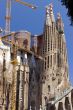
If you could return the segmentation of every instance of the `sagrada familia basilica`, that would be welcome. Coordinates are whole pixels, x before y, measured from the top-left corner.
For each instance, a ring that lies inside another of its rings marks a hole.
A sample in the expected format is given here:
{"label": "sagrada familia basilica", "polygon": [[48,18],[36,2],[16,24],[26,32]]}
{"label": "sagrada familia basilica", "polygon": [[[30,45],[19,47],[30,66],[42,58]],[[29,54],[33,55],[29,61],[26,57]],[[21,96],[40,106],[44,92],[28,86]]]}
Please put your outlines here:
{"label": "sagrada familia basilica", "polygon": [[27,31],[22,31],[10,33],[9,35],[2,36],[0,39],[0,110],[73,110],[73,88],[70,83],[69,78],[69,70],[66,43],[64,31],[64,24],[61,17],[60,13],[57,14],[57,18],[55,21],[52,4],[48,5],[50,6],[46,6],[46,14],[43,32],[41,35],[31,35],[31,33]]}

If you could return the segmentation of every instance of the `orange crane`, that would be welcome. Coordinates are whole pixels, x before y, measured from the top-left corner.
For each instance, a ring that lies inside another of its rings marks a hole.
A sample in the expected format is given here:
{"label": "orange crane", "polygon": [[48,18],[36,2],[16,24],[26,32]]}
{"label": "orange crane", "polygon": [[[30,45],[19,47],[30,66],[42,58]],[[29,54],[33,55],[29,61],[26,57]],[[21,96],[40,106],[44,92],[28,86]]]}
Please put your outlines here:
{"label": "orange crane", "polygon": [[16,2],[20,2],[19,3],[29,7],[33,9],[36,9],[37,7],[31,4],[29,4],[26,2],[24,2],[20,0],[15,0]]}
{"label": "orange crane", "polygon": [[[10,26],[11,14],[11,4],[12,0],[7,0],[6,3],[6,18],[5,16],[6,21],[5,30],[5,34],[9,34],[10,32]],[[20,0],[15,0],[15,1],[28,7],[32,9],[36,9],[37,7],[33,5],[26,2],[24,2]]]}

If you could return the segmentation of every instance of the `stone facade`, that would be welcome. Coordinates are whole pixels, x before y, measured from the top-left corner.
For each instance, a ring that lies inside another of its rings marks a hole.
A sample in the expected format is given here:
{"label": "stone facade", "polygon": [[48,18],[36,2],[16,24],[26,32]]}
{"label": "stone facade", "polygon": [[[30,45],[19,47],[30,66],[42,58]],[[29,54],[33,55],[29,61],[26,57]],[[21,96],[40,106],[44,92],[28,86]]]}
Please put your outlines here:
{"label": "stone facade", "polygon": [[60,15],[59,13],[56,22],[55,20],[53,12],[52,5],[50,5],[46,7],[46,19],[44,27],[44,32],[43,36],[44,44],[42,50],[42,56],[44,59],[43,69],[43,73],[41,74],[42,76],[42,80],[44,80],[44,83],[42,83],[42,105],[45,105],[45,101],[53,100],[54,99],[56,94],[59,93],[64,90],[70,86],[69,84],[68,67],[67,55],[66,44],[64,32],[64,27],[61,16]]}
{"label": "stone facade", "polygon": [[[57,19],[56,21],[55,19],[52,6],[50,3],[50,5],[46,7],[46,17],[44,27],[43,34],[38,36],[37,35],[33,37],[33,38],[35,42],[34,46],[30,48],[30,33],[26,31],[26,32],[23,31],[16,34],[15,35],[15,43],[19,44],[20,38],[21,38],[21,44],[20,42],[22,48],[16,51],[15,51],[15,47],[11,48],[10,47],[3,44],[1,40],[0,41],[0,110],[73,110],[73,87],[70,85],[69,78],[68,66],[67,53],[66,43],[64,31],[64,25],[60,14],[58,12]],[[42,56],[42,60],[41,61],[40,56]],[[24,37],[24,35],[26,35],[25,40]],[[24,43],[26,44],[27,45],[23,46]],[[27,51],[23,48],[25,48],[29,51]],[[26,40],[27,36],[29,38]],[[15,53],[13,53],[13,49],[14,51]],[[24,40],[26,42],[23,42],[23,41]]]}
{"label": "stone facade", "polygon": [[[36,68],[34,68],[34,79],[35,79],[33,83],[30,82],[30,86],[32,87],[34,83],[34,87],[37,92],[38,94],[39,92],[38,99],[36,98],[36,100],[35,102],[35,97],[38,97],[37,96],[34,92],[33,94],[33,87],[31,90],[32,95],[30,99],[32,100],[32,96],[33,96],[33,102],[35,106],[36,107],[37,107],[37,103],[40,96],[40,100],[38,104],[38,108],[42,105],[42,109],[44,109],[51,110],[51,106],[48,108],[49,102],[51,103],[56,101],[56,104],[58,104],[59,100],[61,101],[60,97],[62,97],[62,100],[64,100],[66,93],[67,90],[70,90],[71,93],[72,89],[69,80],[68,63],[67,56],[67,52],[65,36],[64,31],[64,26],[60,13],[58,13],[57,18],[57,20],[56,21],[54,16],[53,9],[53,8],[51,4],[50,5],[46,7],[46,16],[45,23],[44,27],[43,36],[42,35],[43,41],[42,46],[40,46],[41,49],[39,53],[42,53],[40,54],[43,58],[43,61],[39,61],[38,66],[37,65],[38,60],[37,62],[35,59],[36,63]],[[36,79],[36,74],[40,76],[38,82]],[[36,108],[31,107],[34,110]],[[37,36],[37,40],[38,38],[40,36]],[[34,105],[30,103],[31,106]],[[38,87],[40,88],[38,91]],[[38,70],[36,73],[37,68]],[[34,80],[32,79],[31,79],[32,81]],[[36,86],[37,84],[39,86]],[[32,76],[33,78],[33,73]],[[40,43],[39,45],[41,45]],[[57,98],[57,102],[56,100]],[[35,84],[36,82],[36,85]],[[59,108],[60,110],[60,107]]]}

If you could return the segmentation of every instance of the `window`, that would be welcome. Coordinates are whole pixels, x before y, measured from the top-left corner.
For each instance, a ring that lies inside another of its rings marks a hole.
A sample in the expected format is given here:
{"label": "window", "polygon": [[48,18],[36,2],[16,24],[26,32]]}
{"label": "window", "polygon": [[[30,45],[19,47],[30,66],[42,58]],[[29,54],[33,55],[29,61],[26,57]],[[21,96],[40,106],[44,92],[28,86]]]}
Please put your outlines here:
{"label": "window", "polygon": [[21,61],[23,64],[23,57],[21,55]]}
{"label": "window", "polygon": [[49,67],[49,55],[48,57],[48,69]]}
{"label": "window", "polygon": [[48,35],[48,52],[50,49],[50,39]]}
{"label": "window", "polygon": [[60,54],[57,54],[57,63],[58,67],[61,67],[61,58]]}
{"label": "window", "polygon": [[50,67],[52,67],[52,54],[50,57]]}
{"label": "window", "polygon": [[50,49],[50,45],[48,41],[48,52]]}
{"label": "window", "polygon": [[46,68],[46,60],[45,62],[45,70]]}
{"label": "window", "polygon": [[50,85],[48,85],[48,92],[50,92]]}
{"label": "window", "polygon": [[59,68],[60,65],[60,57],[58,53],[57,58],[57,64]]}
{"label": "window", "polygon": [[58,79],[58,84],[62,83],[61,82],[61,79]]}
{"label": "window", "polygon": [[52,49],[52,38],[51,40],[51,51]]}
{"label": "window", "polygon": [[54,64],[56,64],[56,54],[55,52],[53,59],[54,57],[53,61],[54,59]]}

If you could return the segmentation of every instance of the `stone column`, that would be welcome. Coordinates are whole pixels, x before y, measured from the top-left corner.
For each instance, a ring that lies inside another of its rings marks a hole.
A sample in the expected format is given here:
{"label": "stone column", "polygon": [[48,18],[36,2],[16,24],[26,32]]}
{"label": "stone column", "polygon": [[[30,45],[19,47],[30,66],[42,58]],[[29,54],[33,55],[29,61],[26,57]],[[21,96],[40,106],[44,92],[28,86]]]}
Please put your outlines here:
{"label": "stone column", "polygon": [[71,109],[72,110],[72,106],[71,99],[71,91],[69,94],[69,101]]}
{"label": "stone column", "polygon": [[20,78],[19,82],[20,80],[19,89],[19,110],[24,110],[24,66],[22,64],[20,67]]}
{"label": "stone column", "polygon": [[24,82],[25,82],[24,87],[24,110],[28,110],[28,94],[29,82],[29,66],[28,65],[24,65],[24,76],[25,74],[24,79],[25,77]]}

